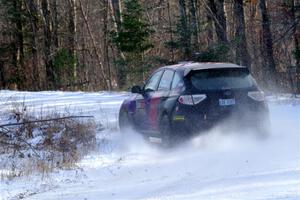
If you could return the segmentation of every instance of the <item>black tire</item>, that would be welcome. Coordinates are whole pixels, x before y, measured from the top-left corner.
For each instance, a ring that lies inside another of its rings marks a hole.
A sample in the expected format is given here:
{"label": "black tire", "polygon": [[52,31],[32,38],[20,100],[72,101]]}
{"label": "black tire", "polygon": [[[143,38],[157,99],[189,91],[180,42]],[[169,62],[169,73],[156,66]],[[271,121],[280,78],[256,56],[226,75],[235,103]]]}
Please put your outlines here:
{"label": "black tire", "polygon": [[164,114],[161,119],[159,127],[160,129],[160,133],[162,141],[162,145],[165,147],[172,147],[174,144],[174,138],[172,138],[172,126],[169,117],[165,114]]}
{"label": "black tire", "polygon": [[258,137],[262,139],[264,139],[268,138],[271,134],[271,123],[269,117],[266,117],[266,118],[262,120],[259,122],[258,123],[256,128],[257,134]]}
{"label": "black tire", "polygon": [[261,139],[265,139],[269,137],[271,134],[271,123],[269,114],[268,110],[266,111],[261,112],[259,116],[257,117],[257,121],[255,125],[254,129],[256,133],[256,136]]}
{"label": "black tire", "polygon": [[119,113],[119,125],[120,131],[122,131],[127,130],[131,128],[131,124],[129,119],[128,112],[123,109],[121,109]]}

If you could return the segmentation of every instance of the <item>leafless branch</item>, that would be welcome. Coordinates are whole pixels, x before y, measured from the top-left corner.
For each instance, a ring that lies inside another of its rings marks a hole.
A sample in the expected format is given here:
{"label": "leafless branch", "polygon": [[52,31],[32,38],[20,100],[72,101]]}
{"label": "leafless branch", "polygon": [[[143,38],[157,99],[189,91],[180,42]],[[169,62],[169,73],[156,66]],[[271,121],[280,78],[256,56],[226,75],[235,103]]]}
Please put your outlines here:
{"label": "leafless branch", "polygon": [[13,126],[17,126],[26,124],[39,123],[43,122],[56,121],[68,119],[81,118],[94,118],[94,116],[69,116],[65,117],[55,118],[49,119],[39,120],[29,121],[17,123],[13,123],[0,125],[0,128],[3,128]]}
{"label": "leafless branch", "polygon": [[110,88],[109,87],[107,84],[107,78],[105,72],[104,67],[101,60],[101,56],[99,52],[95,41],[94,36],[91,29],[89,22],[89,21],[86,14],[83,9],[83,7],[81,1],[82,0],[79,0],[80,10],[83,17],[83,19],[87,27],[88,32],[92,41],[93,47],[95,51],[97,58],[98,63],[101,69],[101,77],[103,78],[103,82],[105,83],[106,88]]}

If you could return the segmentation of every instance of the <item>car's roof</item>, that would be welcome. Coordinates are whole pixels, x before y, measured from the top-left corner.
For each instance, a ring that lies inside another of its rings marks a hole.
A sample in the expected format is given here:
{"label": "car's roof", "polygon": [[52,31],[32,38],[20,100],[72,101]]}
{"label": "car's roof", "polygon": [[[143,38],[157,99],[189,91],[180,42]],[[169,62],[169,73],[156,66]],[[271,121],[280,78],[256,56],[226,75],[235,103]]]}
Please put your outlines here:
{"label": "car's roof", "polygon": [[236,68],[242,68],[246,69],[246,67],[230,63],[226,63],[210,62],[201,63],[199,62],[181,62],[181,63],[173,65],[165,66],[162,68],[167,69],[172,69],[178,71],[182,71],[184,72],[184,76],[188,74],[191,71],[197,70],[216,69]]}

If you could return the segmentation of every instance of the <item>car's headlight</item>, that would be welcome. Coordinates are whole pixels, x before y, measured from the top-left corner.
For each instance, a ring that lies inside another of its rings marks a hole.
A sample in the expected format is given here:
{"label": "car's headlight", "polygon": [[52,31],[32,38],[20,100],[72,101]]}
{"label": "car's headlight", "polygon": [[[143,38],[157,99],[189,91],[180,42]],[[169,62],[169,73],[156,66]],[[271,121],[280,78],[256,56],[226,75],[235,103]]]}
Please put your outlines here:
{"label": "car's headlight", "polygon": [[252,92],[248,92],[248,96],[254,100],[257,101],[261,101],[259,102],[265,101],[265,96],[264,92],[260,91],[250,91]]}

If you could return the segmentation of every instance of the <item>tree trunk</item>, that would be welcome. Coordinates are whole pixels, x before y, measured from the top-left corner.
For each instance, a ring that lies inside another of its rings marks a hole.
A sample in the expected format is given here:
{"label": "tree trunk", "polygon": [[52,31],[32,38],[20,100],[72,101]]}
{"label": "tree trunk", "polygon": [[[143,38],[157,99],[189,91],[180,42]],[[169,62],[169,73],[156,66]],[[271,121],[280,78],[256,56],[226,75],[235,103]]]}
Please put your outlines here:
{"label": "tree trunk", "polygon": [[214,23],[217,37],[219,43],[223,43],[224,44],[228,43],[227,35],[226,28],[227,30],[227,25],[224,8],[224,0],[209,0],[209,4],[210,11],[213,16]]}
{"label": "tree trunk", "polygon": [[109,3],[112,8],[112,11],[113,15],[117,28],[119,28],[119,24],[121,23],[122,19],[122,11],[121,0],[109,0]]}
{"label": "tree trunk", "polygon": [[104,36],[104,40],[105,56],[107,69],[108,75],[108,82],[109,90],[113,89],[112,88],[112,83],[111,68],[110,64],[109,47],[109,33],[108,28],[109,30],[108,23],[109,6],[109,2],[107,1],[106,3],[104,0],[104,9],[105,7],[104,16],[104,30],[103,28]]}
{"label": "tree trunk", "polygon": [[53,43],[56,49],[59,47],[58,32],[59,23],[58,18],[58,13],[57,6],[58,8],[57,0],[52,0],[52,16],[53,16],[52,20],[53,34],[52,39],[53,37]]}
{"label": "tree trunk", "polygon": [[14,0],[13,3],[14,12],[15,12],[14,20],[16,28],[15,40],[13,46],[14,51],[13,62],[16,68],[16,85],[20,87],[23,83],[24,55],[24,42],[23,33],[22,14],[22,2],[19,0]]}
{"label": "tree trunk", "polygon": [[[68,35],[69,41],[69,50],[71,56],[75,59],[77,55],[76,50],[76,29],[77,17],[76,0],[69,0],[70,4],[69,9],[68,15],[69,13],[69,37]],[[74,62],[72,67],[71,70],[71,80],[69,80],[72,84],[72,82],[76,82],[77,76],[77,62]]]}
{"label": "tree trunk", "polygon": [[168,19],[169,25],[170,39],[171,45],[172,43],[170,50],[171,48],[171,61],[174,62],[175,58],[173,43],[174,43],[173,28],[171,17],[170,4],[169,0],[168,2],[167,0],[167,5]]}
{"label": "tree trunk", "polygon": [[79,0],[79,8],[82,16],[87,28],[88,32],[89,35],[92,42],[92,46],[95,52],[98,64],[100,68],[100,73],[102,80],[104,89],[108,89],[109,87],[107,82],[107,78],[106,76],[104,67],[102,62],[102,58],[100,53],[97,47],[95,39],[90,26],[89,21],[87,17],[85,11],[84,13],[83,7],[81,1],[82,0]]}
{"label": "tree trunk", "polygon": [[[299,1],[295,0],[292,0],[291,8],[292,18],[292,22],[294,26],[293,30],[294,46],[296,53],[300,54],[300,47],[299,43],[300,37],[300,27],[299,22],[297,24],[297,17],[299,21],[300,16],[299,14],[300,12],[300,5]],[[298,55],[296,55],[296,66],[299,67],[300,67],[300,56]],[[298,8],[298,14],[296,17],[296,8]]]}
{"label": "tree trunk", "polygon": [[198,50],[199,48],[199,42],[200,44],[199,40],[198,31],[199,31],[198,24],[197,7],[197,1],[195,0],[189,0],[189,5],[191,16],[191,31],[194,37],[193,38],[193,45],[195,50]]}
{"label": "tree trunk", "polygon": [[28,2],[26,4],[27,9],[30,17],[31,31],[31,43],[30,47],[32,55],[32,64],[33,78],[32,87],[37,90],[40,89],[40,77],[39,70],[38,51],[37,42],[38,18],[38,14],[37,7],[34,1],[35,0],[28,0]]}
{"label": "tree trunk", "polygon": [[270,22],[268,14],[265,0],[260,0],[259,2],[259,6],[261,14],[262,20],[262,54],[264,62],[264,67],[266,68],[265,73],[266,71],[264,79],[270,90],[271,89],[276,89],[277,84],[276,71],[276,66],[273,54],[273,43],[272,34],[270,28]]}
{"label": "tree trunk", "polygon": [[186,1],[184,0],[179,0],[179,4],[180,20],[180,37],[181,43],[183,50],[184,55],[184,59],[189,59],[191,56],[191,39],[190,28],[188,25],[186,7]]}
{"label": "tree trunk", "polygon": [[4,66],[4,62],[0,60],[0,86],[1,88],[5,88],[6,86],[6,82],[4,76],[5,78]]}
{"label": "tree trunk", "polygon": [[241,65],[246,66],[249,70],[251,67],[251,58],[248,52],[247,42],[246,39],[245,26],[244,9],[243,0],[234,0],[234,6],[233,4],[235,23],[235,39],[237,40],[236,47],[236,62]]}
{"label": "tree trunk", "polygon": [[[113,24],[113,31],[114,31],[118,34],[120,30],[120,24],[122,20],[122,9],[120,0],[108,0],[109,6],[109,12],[111,20],[112,18]],[[117,80],[119,88],[123,87],[126,83],[127,75],[128,74],[126,69],[122,66],[118,66],[118,64],[115,64],[116,73],[117,77]],[[127,61],[126,60],[125,54],[122,51],[117,48],[117,55],[120,56],[123,61]],[[116,59],[117,58],[113,57],[114,61],[114,63],[116,63]],[[111,46],[112,51],[115,49]]]}
{"label": "tree trunk", "polygon": [[207,31],[207,47],[210,47],[213,43],[214,39],[213,34],[213,19],[210,14],[206,14]]}
{"label": "tree trunk", "polygon": [[[108,15],[110,15],[110,17],[113,23],[113,31],[114,31],[118,34],[120,31],[120,23],[123,21],[122,16],[122,9],[120,0],[108,0]],[[126,60],[124,53],[120,51],[120,55],[123,60]]]}
{"label": "tree trunk", "polygon": [[51,46],[52,42],[51,35],[51,29],[50,18],[51,18],[48,4],[48,0],[42,0],[41,2],[43,18],[44,22],[44,52],[43,50],[44,55],[44,59],[46,70],[47,84],[46,82],[47,87],[52,89],[54,88],[52,87],[57,88],[57,84],[55,83],[56,79],[55,75],[51,58]]}
{"label": "tree trunk", "polygon": [[256,17],[257,9],[257,2],[254,2],[249,4],[249,16],[248,29],[251,30],[251,34],[249,34],[250,44],[249,49],[251,53],[253,58],[252,63],[251,69],[250,69],[253,75],[260,80],[263,80],[263,76],[262,69],[259,67],[261,62],[260,52],[258,51],[259,47],[258,38],[257,40],[257,35],[259,35],[255,15]]}

